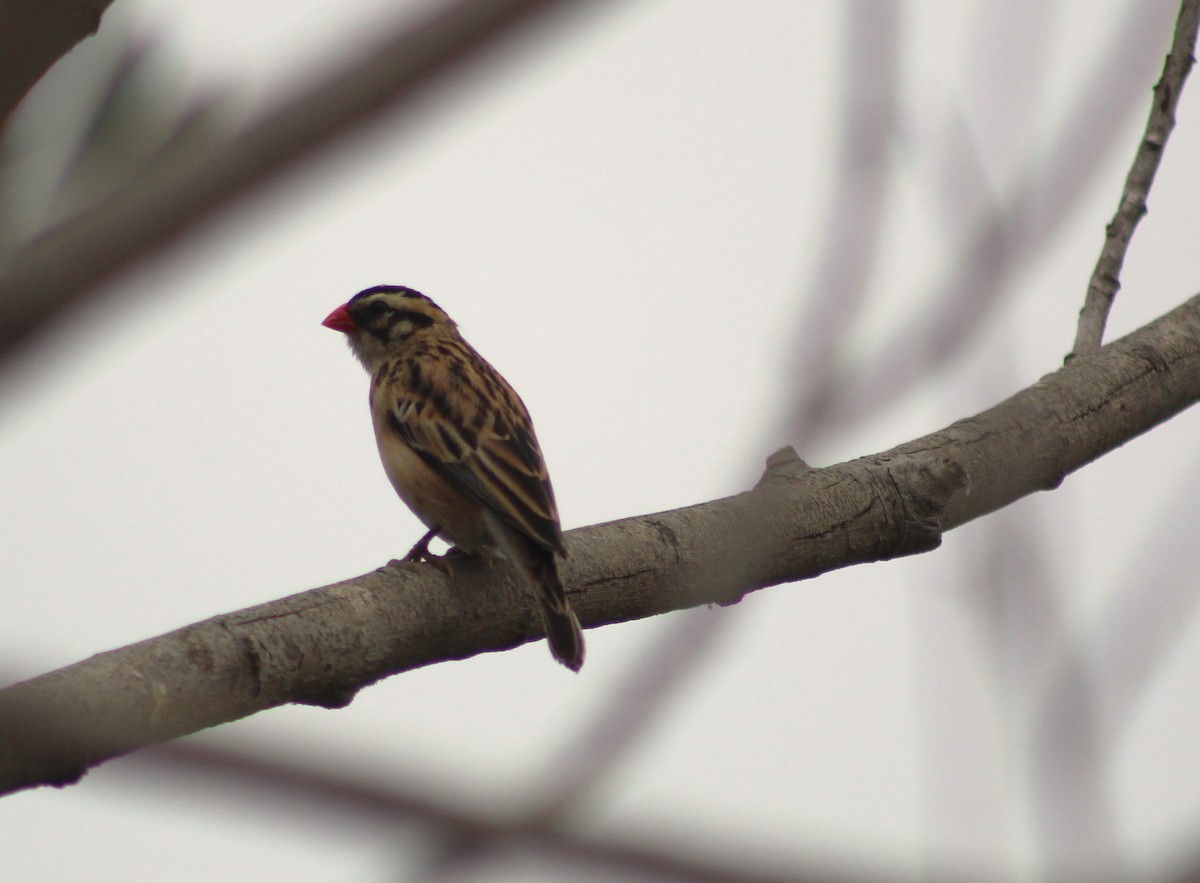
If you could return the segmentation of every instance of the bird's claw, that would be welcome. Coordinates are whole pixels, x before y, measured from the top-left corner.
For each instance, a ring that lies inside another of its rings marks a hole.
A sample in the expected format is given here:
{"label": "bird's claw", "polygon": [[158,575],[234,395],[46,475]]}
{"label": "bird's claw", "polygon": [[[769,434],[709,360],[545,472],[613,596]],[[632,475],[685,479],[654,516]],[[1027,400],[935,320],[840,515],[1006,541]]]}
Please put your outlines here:
{"label": "bird's claw", "polygon": [[428,550],[429,542],[438,534],[438,527],[427,532],[413,547],[403,559],[408,562],[421,563],[428,563],[449,577],[453,577],[453,565],[448,559],[465,553],[456,547],[452,547],[443,555],[438,555]]}
{"label": "bird's claw", "polygon": [[436,535],[439,529],[435,527],[427,532],[412,548],[407,554],[403,560],[413,562],[419,562],[429,560],[438,557],[429,551],[429,543]]}
{"label": "bird's claw", "polygon": [[425,550],[418,555],[411,554],[405,559],[410,561],[427,563],[452,579],[454,575],[454,565],[450,559],[455,558],[463,554],[458,548],[451,548],[443,555],[438,555]]}

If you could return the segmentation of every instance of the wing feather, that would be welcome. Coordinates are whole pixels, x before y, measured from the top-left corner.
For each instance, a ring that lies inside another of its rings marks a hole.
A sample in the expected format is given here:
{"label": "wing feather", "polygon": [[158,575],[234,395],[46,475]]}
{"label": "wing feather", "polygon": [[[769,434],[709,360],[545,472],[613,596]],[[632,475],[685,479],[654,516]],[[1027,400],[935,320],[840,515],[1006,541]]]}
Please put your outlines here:
{"label": "wing feather", "polygon": [[564,554],[561,528],[549,476],[525,405],[502,377],[461,339],[442,343],[436,351],[412,354],[406,365],[398,365],[388,378],[393,395],[388,424],[430,465],[471,496],[498,514],[504,521],[545,548]]}

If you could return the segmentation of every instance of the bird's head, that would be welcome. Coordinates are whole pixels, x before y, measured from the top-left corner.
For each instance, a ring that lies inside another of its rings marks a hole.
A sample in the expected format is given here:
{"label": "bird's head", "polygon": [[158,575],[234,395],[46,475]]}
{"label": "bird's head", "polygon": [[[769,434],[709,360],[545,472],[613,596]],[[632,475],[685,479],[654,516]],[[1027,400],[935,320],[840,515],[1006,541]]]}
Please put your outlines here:
{"label": "bird's head", "polygon": [[322,323],[326,327],[345,333],[352,350],[368,371],[373,373],[383,360],[395,355],[415,340],[454,331],[456,326],[446,313],[426,296],[412,289],[400,286],[381,285],[363,290],[330,314]]}

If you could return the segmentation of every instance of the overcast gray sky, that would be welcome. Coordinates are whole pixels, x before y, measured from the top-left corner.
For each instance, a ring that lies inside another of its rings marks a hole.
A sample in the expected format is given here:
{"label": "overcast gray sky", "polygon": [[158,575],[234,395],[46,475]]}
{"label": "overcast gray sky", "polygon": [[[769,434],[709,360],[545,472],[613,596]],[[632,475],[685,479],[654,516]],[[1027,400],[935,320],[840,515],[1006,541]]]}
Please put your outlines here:
{"label": "overcast gray sky", "polygon": [[[804,378],[789,370],[832,199],[839,92],[846,77],[844,3],[660,1],[607,4],[464,75],[419,119],[383,124],[213,223],[202,235],[112,284],[115,296],[64,326],[0,379],[0,493],[15,511],[0,541],[5,577],[0,659],[15,680],[211,616],[363,573],[406,551],[422,531],[381,475],[366,409],[367,377],[321,318],[359,289],[382,282],[412,285],[437,300],[521,394],[533,414],[567,529],[732,494],[753,484],[770,452],[795,440],[777,429]],[[198,737],[501,807],[541,793],[573,736],[616,700],[614,693],[677,618],[728,618],[706,657],[588,805],[587,825],[668,847],[794,864],[851,857],[914,878],[930,867],[990,868],[1000,878],[1037,873],[1040,849],[1025,797],[1026,709],[1012,709],[1011,677],[1035,698],[1054,660],[1021,656],[1027,609],[976,590],[992,567],[1026,567],[1047,577],[1067,635],[1090,648],[1124,582],[1194,462],[1197,415],[1188,413],[997,519],[952,533],[938,553],[758,592],[733,609],[701,610],[588,632],[588,663],[578,677],[553,664],[543,643],[405,674],[364,691],[347,710],[279,709]],[[894,169],[867,315],[847,344],[853,359],[894,343],[960,247],[943,162],[953,132],[973,139],[990,196],[1002,200],[1036,169],[1083,84],[1094,74],[1127,7],[1115,2],[999,3],[922,0],[901,5],[898,134],[886,154]],[[396,879],[396,847],[424,848],[415,834],[386,837],[352,819],[283,815],[217,785],[157,783],[116,761],[66,791],[41,790],[0,800],[0,850],[9,880],[213,880],[368,881]],[[800,455],[817,466],[880,450],[985,408],[1060,365],[1168,45],[1173,2],[1140,3],[1161,24],[1162,44],[1138,70],[1145,98],[1051,242],[1006,286],[985,332],[921,386],[844,431],[820,434]],[[117,0],[100,31],[39,88],[66,90],[70,70],[128,31],[158,40],[165,90],[235,90],[251,109],[352,51],[408,5],[369,0],[267,4]],[[1161,872],[1194,838],[1200,807],[1196,678],[1200,673],[1200,631],[1189,617],[1169,660],[1110,749],[1107,783],[1123,857],[1140,873]],[[1145,221],[1130,251],[1110,338],[1137,327],[1198,291],[1200,86],[1192,82]],[[477,878],[527,880],[532,869],[514,860]],[[1031,553],[1002,543],[1026,528],[1049,542]],[[1185,540],[1169,549],[1192,574],[1197,563]],[[1010,641],[990,646],[981,619]]]}

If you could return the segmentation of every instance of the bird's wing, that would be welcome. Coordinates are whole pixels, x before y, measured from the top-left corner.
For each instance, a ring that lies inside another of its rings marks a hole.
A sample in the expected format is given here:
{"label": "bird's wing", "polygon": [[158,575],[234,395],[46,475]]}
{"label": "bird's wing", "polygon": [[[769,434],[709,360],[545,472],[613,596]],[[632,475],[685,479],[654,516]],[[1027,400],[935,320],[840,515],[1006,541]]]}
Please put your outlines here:
{"label": "bird's wing", "polygon": [[549,476],[525,405],[502,377],[463,342],[461,351],[441,352],[437,358],[414,356],[395,366],[388,379],[390,391],[388,425],[429,464],[525,535],[547,549],[564,553],[561,527]]}

